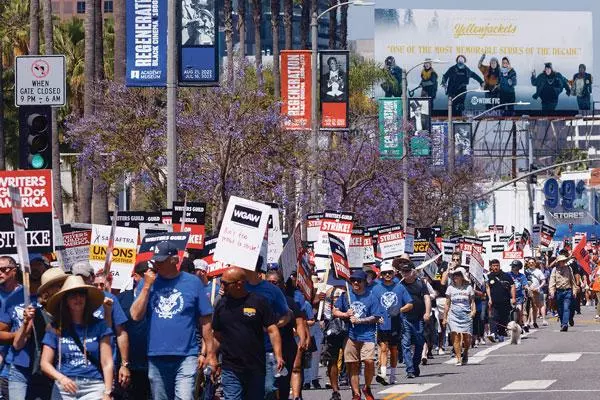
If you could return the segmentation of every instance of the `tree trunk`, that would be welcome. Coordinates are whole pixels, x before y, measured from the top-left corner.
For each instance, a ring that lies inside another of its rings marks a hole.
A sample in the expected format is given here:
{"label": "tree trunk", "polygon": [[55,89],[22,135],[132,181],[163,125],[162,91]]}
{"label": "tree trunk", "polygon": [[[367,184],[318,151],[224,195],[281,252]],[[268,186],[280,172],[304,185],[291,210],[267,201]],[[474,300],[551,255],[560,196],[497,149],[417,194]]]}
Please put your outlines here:
{"label": "tree trunk", "polygon": [[[336,45],[337,15],[337,9],[329,11],[329,24],[328,31],[329,41],[328,45],[329,49],[336,49]],[[330,0],[330,7],[334,6],[338,4],[338,0]]]}
{"label": "tree trunk", "polygon": [[302,0],[302,8],[300,26],[300,49],[305,50],[308,48],[310,23],[311,19],[311,14],[314,8],[316,9],[316,0]]}
{"label": "tree trunk", "polygon": [[239,44],[240,48],[239,55],[241,60],[245,59],[246,53],[246,46],[245,42],[246,38],[246,0],[238,0],[238,23],[237,25],[239,37]]}
{"label": "tree trunk", "polygon": [[94,52],[95,52],[94,59],[95,64],[94,69],[95,72],[94,77],[96,81],[100,81],[104,79],[105,75],[104,70],[103,38],[103,19],[102,8],[103,0],[95,0],[94,7],[95,5],[94,18],[95,29]]}
{"label": "tree trunk", "polygon": [[223,8],[224,20],[225,39],[227,56],[226,82],[231,85],[233,84],[234,70],[233,65],[234,61],[233,48],[233,30],[232,9],[233,7],[232,0],[224,0]]}
{"label": "tree trunk", "polygon": [[[85,35],[84,64],[84,117],[88,118],[92,116],[94,108],[93,102],[94,90],[95,68],[95,0],[85,0],[86,13],[86,17],[84,25]],[[87,223],[91,223],[92,192],[92,179],[88,175],[87,171],[83,170],[79,170],[79,178],[78,205],[79,215],[77,216],[78,222]]]}
{"label": "tree trunk", "polygon": [[280,80],[279,49],[280,11],[280,0],[271,0],[271,20],[273,41],[272,45],[273,47],[273,66],[274,88],[274,95],[275,99],[280,99]]}
{"label": "tree trunk", "polygon": [[40,5],[39,0],[30,0],[29,21],[30,26],[29,27],[29,55],[39,55],[39,31],[40,27],[39,14],[39,9]]}
{"label": "tree trunk", "polygon": [[262,36],[261,32],[262,22],[262,0],[252,0],[253,16],[255,48],[255,65],[258,83],[259,87],[263,86],[262,59]]}
{"label": "tree trunk", "polygon": [[[57,122],[57,117],[56,108],[51,108],[51,123],[52,157],[53,188],[54,208],[60,223],[63,223],[62,186],[61,181],[60,160],[59,137]],[[54,52],[53,44],[54,40],[53,35],[52,6],[51,0],[44,0],[43,5],[43,19],[44,31],[45,55],[52,55]]]}
{"label": "tree trunk", "polygon": [[125,0],[115,1],[113,6],[114,16],[114,81],[125,85],[126,77],[126,21]]}
{"label": "tree trunk", "polygon": [[348,30],[348,5],[343,5],[345,6],[341,6],[340,15],[340,35],[339,33],[340,41],[340,48],[346,50],[348,48],[347,44]]}
{"label": "tree trunk", "polygon": [[285,49],[288,50],[292,49],[293,45],[293,0],[284,0],[284,11],[283,16],[284,32],[285,42],[284,40]]}

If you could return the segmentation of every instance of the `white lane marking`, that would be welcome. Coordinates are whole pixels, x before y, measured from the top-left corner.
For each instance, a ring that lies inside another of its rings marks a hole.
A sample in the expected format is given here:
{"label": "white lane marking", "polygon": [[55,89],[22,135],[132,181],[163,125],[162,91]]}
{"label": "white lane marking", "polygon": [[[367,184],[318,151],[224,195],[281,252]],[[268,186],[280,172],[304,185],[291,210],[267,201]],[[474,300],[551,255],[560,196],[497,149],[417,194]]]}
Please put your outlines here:
{"label": "white lane marking", "polygon": [[[467,364],[480,364],[484,359],[485,361],[486,357],[474,356],[470,356]],[[445,364],[449,364],[449,365],[457,363],[456,362],[456,360],[453,356],[451,359],[443,363]]]}
{"label": "white lane marking", "polygon": [[437,393],[415,394],[411,394],[410,398],[415,397],[443,397],[458,396],[462,397],[469,396],[476,396],[482,398],[481,396],[499,394],[505,395],[508,393],[512,394],[527,393],[591,393],[600,392],[600,389],[547,389],[545,390],[527,390],[505,391],[476,392],[448,393]]}
{"label": "white lane marking", "polygon": [[545,389],[552,385],[557,380],[517,380],[507,385],[500,390],[504,391],[509,390],[540,390]]}
{"label": "white lane marking", "polygon": [[401,384],[393,386],[389,388],[377,393],[380,394],[388,394],[411,393],[422,393],[441,384],[439,383],[419,383],[417,384]]}
{"label": "white lane marking", "polygon": [[552,353],[547,355],[543,360],[542,358],[542,362],[573,362],[578,360],[582,355],[581,353]]}
{"label": "white lane marking", "polygon": [[[487,356],[492,352],[510,344],[510,339],[508,336],[504,341],[496,344],[484,350],[482,350],[478,352],[473,355],[475,357],[482,357]],[[537,329],[532,329],[527,333],[523,333],[521,337],[524,338],[538,331]]]}

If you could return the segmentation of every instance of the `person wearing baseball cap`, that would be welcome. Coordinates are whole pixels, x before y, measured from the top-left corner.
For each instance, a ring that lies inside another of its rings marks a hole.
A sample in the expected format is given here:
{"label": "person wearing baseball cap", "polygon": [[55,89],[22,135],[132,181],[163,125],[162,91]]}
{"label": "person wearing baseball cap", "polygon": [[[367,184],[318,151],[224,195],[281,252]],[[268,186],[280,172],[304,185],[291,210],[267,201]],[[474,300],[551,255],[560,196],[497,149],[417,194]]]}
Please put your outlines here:
{"label": "person wearing baseball cap", "polygon": [[373,296],[378,299],[383,311],[383,323],[378,326],[377,339],[379,346],[379,358],[380,372],[376,377],[377,382],[383,385],[387,385],[388,383],[386,376],[387,372],[388,351],[390,355],[390,373],[389,384],[395,384],[396,382],[396,368],[398,361],[398,346],[400,343],[400,330],[401,326],[400,313],[404,313],[411,310],[413,300],[402,284],[395,277],[395,270],[392,264],[392,260],[384,260],[381,264],[381,268],[380,272],[381,280],[373,287],[372,292]]}
{"label": "person wearing baseball cap", "polygon": [[573,326],[574,322],[571,316],[570,306],[576,297],[578,289],[579,289],[574,275],[572,269],[567,263],[571,258],[563,254],[559,254],[554,263],[554,267],[551,273],[549,283],[549,297],[556,300],[561,327],[561,332],[567,332],[569,325]]}
{"label": "person wearing baseball cap", "polygon": [[349,277],[352,288],[348,295],[339,297],[334,307],[333,317],[349,320],[350,324],[347,341],[344,350],[344,357],[350,379],[350,383],[354,400],[361,399],[361,393],[359,381],[360,371],[360,362],[364,363],[365,384],[362,391],[367,400],[375,400],[370,387],[375,371],[375,364],[376,324],[384,314],[378,301],[372,293],[366,290],[367,276],[363,270],[354,270]]}
{"label": "person wearing baseball cap", "polygon": [[[131,317],[135,322],[148,318],[148,373],[154,399],[173,399],[176,393],[183,398],[193,398],[195,376],[199,363],[198,356],[205,357],[199,364],[203,366],[207,364],[216,372],[217,362],[212,352],[213,336],[211,324],[212,307],[204,292],[202,282],[191,274],[178,270],[179,257],[177,248],[172,242],[162,241],[154,246],[152,260],[155,268],[147,270],[142,281],[136,287],[137,297],[131,307]],[[207,354],[201,354],[196,337],[196,328],[201,330]],[[172,371],[168,375],[163,371]]]}
{"label": "person wearing baseball cap", "polygon": [[[410,262],[401,264],[400,268],[400,272],[402,276],[402,284],[411,296],[413,303],[413,308],[409,311],[402,314],[402,343],[403,358],[406,369],[406,378],[411,379],[420,376],[420,366],[425,341],[424,330],[424,324],[429,321],[431,313],[431,300],[426,283],[418,277],[414,264],[411,260]],[[414,345],[414,353],[411,346]]]}
{"label": "person wearing baseball cap", "polygon": [[529,332],[529,327],[527,324],[523,324],[523,313],[525,305],[526,299],[526,291],[529,291],[529,283],[526,276],[520,271],[523,269],[523,265],[522,261],[518,260],[513,260],[510,264],[511,270],[509,273],[515,284],[516,298],[516,302],[517,322],[522,328],[525,332]]}

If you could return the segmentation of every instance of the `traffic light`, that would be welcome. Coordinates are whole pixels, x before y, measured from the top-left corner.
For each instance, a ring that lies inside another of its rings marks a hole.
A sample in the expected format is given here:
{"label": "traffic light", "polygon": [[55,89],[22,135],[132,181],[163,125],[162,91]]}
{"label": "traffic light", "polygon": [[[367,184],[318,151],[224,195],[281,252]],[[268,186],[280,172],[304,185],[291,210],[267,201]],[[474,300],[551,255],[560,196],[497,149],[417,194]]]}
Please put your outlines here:
{"label": "traffic light", "polygon": [[20,154],[19,165],[20,169],[49,169],[52,165],[52,139],[51,116],[51,107],[47,106],[21,106],[19,109],[19,139]]}

